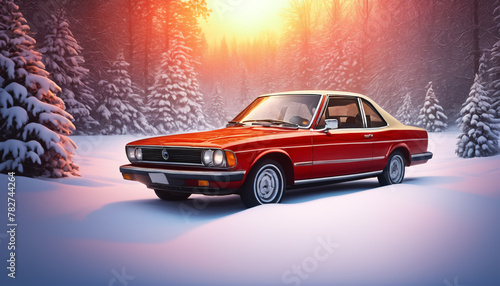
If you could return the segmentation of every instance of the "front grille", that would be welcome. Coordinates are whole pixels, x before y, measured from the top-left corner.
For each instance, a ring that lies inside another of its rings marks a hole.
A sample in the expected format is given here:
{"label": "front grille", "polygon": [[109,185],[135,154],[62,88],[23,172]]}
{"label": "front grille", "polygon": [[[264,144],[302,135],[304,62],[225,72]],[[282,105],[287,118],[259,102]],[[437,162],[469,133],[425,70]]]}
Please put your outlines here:
{"label": "front grille", "polygon": [[[159,162],[185,164],[193,164],[202,165],[201,159],[202,149],[194,148],[162,147],[142,147],[143,161]],[[165,149],[168,153],[168,159],[166,160],[164,159],[162,153]]]}

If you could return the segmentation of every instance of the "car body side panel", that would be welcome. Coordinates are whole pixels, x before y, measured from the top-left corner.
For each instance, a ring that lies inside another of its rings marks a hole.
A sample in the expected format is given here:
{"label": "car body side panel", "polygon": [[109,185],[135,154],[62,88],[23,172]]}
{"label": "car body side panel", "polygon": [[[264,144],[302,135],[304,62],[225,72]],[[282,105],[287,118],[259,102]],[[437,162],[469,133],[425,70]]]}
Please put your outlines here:
{"label": "car body side panel", "polygon": [[312,178],[336,176],[357,173],[363,173],[370,170],[372,155],[372,139],[365,137],[367,131],[359,127],[359,129],[341,129],[326,131],[312,131],[313,137],[313,159]]}
{"label": "car body side panel", "polygon": [[[281,154],[288,157],[290,160],[292,165],[297,162],[312,162],[312,148],[310,131],[306,129],[299,129],[294,131],[278,134],[272,138],[271,138],[240,144],[231,149],[231,146],[227,147],[235,152],[238,162],[237,166],[234,168],[241,169],[250,170],[255,163],[264,157],[271,154]],[[309,178],[311,173],[311,164],[295,165],[294,172],[295,178]]]}
{"label": "car body side panel", "polygon": [[373,155],[374,159],[372,165],[372,170],[380,170],[384,168],[387,163],[388,157],[395,149],[400,148],[407,149],[409,157],[414,154],[426,152],[427,148],[427,132],[418,128],[412,127],[401,129],[395,129],[388,127],[375,130],[373,130]]}

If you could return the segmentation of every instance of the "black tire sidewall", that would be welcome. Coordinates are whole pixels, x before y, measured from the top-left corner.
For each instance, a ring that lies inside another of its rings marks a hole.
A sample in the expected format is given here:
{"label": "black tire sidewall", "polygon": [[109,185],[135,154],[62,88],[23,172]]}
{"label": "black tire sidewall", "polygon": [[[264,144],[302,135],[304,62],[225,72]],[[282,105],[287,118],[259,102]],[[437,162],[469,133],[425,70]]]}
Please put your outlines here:
{"label": "black tire sidewall", "polygon": [[[405,173],[405,159],[402,152],[398,150],[393,152],[392,152],[384,169],[382,173],[378,178],[381,185],[389,185],[402,183],[404,179]],[[403,165],[402,168],[402,174],[401,181],[399,182],[393,182],[390,176],[390,166],[393,159],[393,158],[398,155],[401,157]]]}

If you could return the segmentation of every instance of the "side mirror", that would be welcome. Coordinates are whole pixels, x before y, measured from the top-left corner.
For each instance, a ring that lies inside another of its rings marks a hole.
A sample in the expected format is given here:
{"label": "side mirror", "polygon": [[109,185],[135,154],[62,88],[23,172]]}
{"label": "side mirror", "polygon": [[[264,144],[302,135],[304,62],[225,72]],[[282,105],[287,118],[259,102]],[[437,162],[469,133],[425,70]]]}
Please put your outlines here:
{"label": "side mirror", "polygon": [[326,131],[328,131],[334,129],[338,129],[338,120],[336,119],[326,119],[325,122],[326,127]]}

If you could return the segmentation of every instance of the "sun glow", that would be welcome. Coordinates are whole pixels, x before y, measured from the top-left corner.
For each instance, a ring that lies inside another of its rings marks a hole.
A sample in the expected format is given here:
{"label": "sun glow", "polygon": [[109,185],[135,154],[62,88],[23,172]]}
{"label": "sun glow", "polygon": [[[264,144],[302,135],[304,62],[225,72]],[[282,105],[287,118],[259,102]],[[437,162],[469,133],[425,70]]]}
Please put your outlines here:
{"label": "sun glow", "polygon": [[208,0],[207,5],[213,11],[207,21],[202,23],[202,27],[206,34],[209,42],[213,40],[216,41],[225,36],[229,38],[246,39],[250,39],[263,32],[270,31],[278,31],[281,27],[282,20],[280,15],[282,10],[286,7],[289,1],[286,0]]}

